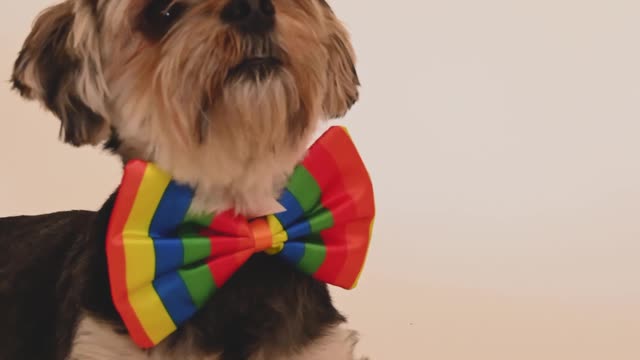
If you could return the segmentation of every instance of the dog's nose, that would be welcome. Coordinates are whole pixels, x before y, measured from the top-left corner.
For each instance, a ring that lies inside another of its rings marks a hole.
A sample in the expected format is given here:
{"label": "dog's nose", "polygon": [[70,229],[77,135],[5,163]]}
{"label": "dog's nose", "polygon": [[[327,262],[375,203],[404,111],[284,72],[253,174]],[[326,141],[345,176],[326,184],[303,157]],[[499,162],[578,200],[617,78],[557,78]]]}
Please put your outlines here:
{"label": "dog's nose", "polygon": [[273,30],[275,23],[275,16],[276,10],[271,0],[231,0],[223,9],[221,16],[224,21],[235,26],[242,32],[256,34],[263,33]]}

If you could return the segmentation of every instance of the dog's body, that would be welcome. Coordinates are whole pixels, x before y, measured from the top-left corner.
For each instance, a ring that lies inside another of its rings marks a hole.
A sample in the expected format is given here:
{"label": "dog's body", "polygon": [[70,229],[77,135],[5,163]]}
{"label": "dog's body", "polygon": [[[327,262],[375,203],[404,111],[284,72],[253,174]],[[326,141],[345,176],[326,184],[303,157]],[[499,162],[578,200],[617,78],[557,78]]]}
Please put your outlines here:
{"label": "dog's body", "polygon": [[[301,160],[320,120],[343,116],[358,98],[358,80],[348,35],[324,0],[66,0],[40,14],[15,64],[12,83],[24,98],[37,100],[61,120],[61,137],[71,145],[100,144],[126,161],[135,158],[155,163],[178,181],[196,188],[194,210],[213,213],[231,208],[247,216],[269,213],[295,165]],[[134,346],[111,300],[104,239],[113,204],[113,194],[98,212],[74,211],[46,215],[0,219],[0,360],[215,359],[227,360],[264,359],[352,360],[356,333],[339,329],[345,318],[333,306],[326,286],[271,257],[256,254],[189,322],[154,349],[142,350]]]}
{"label": "dog's body", "polygon": [[333,307],[325,286],[285,265],[278,259],[267,256],[256,256],[235,275],[197,316],[158,348],[146,352],[139,349],[132,343],[111,302],[104,249],[104,236],[112,203],[110,199],[99,212],[75,211],[37,216],[0,219],[0,245],[3,250],[0,296],[4,321],[0,330],[0,359],[88,359],[128,359],[133,360],[150,358],[159,360],[200,359],[351,359],[355,335],[336,328],[344,319]]}

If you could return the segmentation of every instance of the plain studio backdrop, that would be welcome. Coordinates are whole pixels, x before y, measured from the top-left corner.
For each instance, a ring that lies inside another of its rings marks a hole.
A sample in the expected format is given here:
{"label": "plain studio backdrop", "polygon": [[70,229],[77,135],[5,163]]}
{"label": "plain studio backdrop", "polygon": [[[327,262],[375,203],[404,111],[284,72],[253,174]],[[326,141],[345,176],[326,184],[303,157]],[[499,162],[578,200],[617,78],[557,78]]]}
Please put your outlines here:
{"label": "plain studio backdrop", "polygon": [[[336,0],[331,3],[350,29],[359,58],[358,67],[363,84],[361,100],[341,123],[347,124],[371,171],[377,192],[378,214],[372,251],[359,288],[352,292],[334,290],[337,301],[362,336],[360,350],[374,359],[495,360],[557,360],[640,360],[640,72],[640,3],[636,0],[488,0],[394,1]],[[58,121],[34,104],[23,102],[4,81],[0,91],[0,164],[0,216],[41,213],[69,209],[97,209],[119,182],[119,164],[110,156],[91,148],[75,149],[57,142]],[[30,0],[5,3],[0,14],[1,44],[0,71],[8,81],[12,63],[36,13],[53,1]]]}

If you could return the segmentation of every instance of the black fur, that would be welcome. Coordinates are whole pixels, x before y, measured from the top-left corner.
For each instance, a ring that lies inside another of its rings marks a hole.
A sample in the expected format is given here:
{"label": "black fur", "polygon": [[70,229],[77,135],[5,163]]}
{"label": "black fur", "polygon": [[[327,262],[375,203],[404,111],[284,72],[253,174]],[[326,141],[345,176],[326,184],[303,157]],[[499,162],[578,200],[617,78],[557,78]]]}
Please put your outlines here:
{"label": "black fur", "polygon": [[[80,316],[84,312],[113,324],[113,332],[127,333],[111,301],[104,248],[104,238],[114,199],[113,195],[98,212],[74,211],[35,216],[0,218],[0,338],[0,360],[65,360],[69,353]],[[332,305],[327,287],[276,258],[258,253],[225,285],[214,296],[200,312],[166,341],[172,347],[178,348],[183,342],[194,342],[197,350],[212,354],[221,353],[224,360],[245,360],[258,349],[298,350],[323,334],[328,328],[346,320]]]}
{"label": "black fur", "polygon": [[58,344],[70,345],[72,334],[60,331],[59,327],[65,326],[69,329],[73,328],[72,324],[61,321],[65,313],[78,310],[64,307],[69,303],[65,300],[69,295],[69,289],[62,289],[58,286],[63,274],[67,271],[64,266],[71,248],[80,240],[94,217],[93,213],[83,212],[67,212],[48,215],[0,219],[0,320],[0,360],[35,359],[62,359]]}
{"label": "black fur", "polygon": [[[49,9],[49,16],[38,17],[34,26],[42,31],[32,32],[27,39],[15,62],[11,81],[14,89],[18,91],[22,96],[30,99],[36,96],[42,96],[41,100],[47,109],[53,113],[61,122],[60,137],[66,142],[75,146],[79,146],[94,142],[104,127],[106,122],[103,117],[82,100],[76,88],[76,78],[83,60],[69,45],[70,31],[75,19],[72,9],[73,3],[61,3]],[[34,72],[38,74],[37,84],[26,84],[23,78],[30,63],[34,68]],[[97,66],[93,60],[86,57],[85,61],[93,76],[97,75]]]}
{"label": "black fur", "polygon": [[179,19],[187,9],[186,3],[177,2],[170,0],[151,0],[141,14],[138,20],[138,30],[147,37],[150,41],[160,41],[172,27],[175,22]]}
{"label": "black fur", "polygon": [[112,127],[109,139],[103,144],[103,149],[108,151],[113,154],[117,154],[118,151],[122,145],[122,142],[116,129]]}

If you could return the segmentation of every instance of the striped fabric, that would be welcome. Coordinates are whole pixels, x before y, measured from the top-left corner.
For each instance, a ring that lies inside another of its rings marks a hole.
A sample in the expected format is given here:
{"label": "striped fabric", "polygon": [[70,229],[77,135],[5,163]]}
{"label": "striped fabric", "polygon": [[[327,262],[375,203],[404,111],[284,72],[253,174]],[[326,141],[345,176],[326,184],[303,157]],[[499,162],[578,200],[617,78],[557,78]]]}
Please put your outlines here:
{"label": "striped fabric", "polygon": [[280,213],[249,220],[230,211],[214,215],[196,216],[189,211],[194,194],[193,190],[172,180],[169,175],[150,163],[135,160],[127,164],[110,221],[106,246],[113,301],[136,344],[142,348],[149,348],[158,344],[187,320],[255,253],[262,252],[279,257],[320,281],[347,289],[354,289],[362,271],[369,246],[375,212],[372,184],[367,171],[346,130],[341,127],[332,127],[311,147],[305,160],[297,166],[279,201],[286,210]]}

